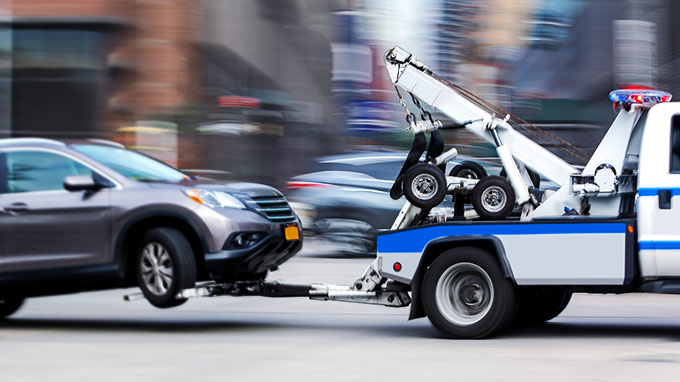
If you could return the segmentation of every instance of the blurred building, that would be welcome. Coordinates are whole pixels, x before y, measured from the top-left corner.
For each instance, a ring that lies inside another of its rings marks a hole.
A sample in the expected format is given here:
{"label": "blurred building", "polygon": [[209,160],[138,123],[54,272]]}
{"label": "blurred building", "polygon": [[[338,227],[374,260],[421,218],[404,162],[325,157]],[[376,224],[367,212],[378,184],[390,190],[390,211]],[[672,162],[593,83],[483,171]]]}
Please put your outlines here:
{"label": "blurred building", "polygon": [[0,111],[6,111],[0,121],[0,131],[5,136],[38,136],[58,138],[95,137],[114,138],[132,147],[184,168],[209,169],[241,179],[277,183],[299,171],[306,158],[341,149],[331,118],[331,43],[333,31],[332,3],[303,0],[212,1],[208,0],[23,0],[12,2],[6,17],[0,21],[0,79]]}
{"label": "blurred building", "polygon": [[310,0],[253,1],[231,0],[203,0],[201,4],[201,33],[195,45],[198,57],[200,78],[197,83],[202,104],[199,129],[205,133],[193,136],[194,143],[202,147],[199,155],[186,159],[189,166],[212,168],[229,172],[237,179],[251,179],[279,186],[288,177],[304,171],[309,158],[342,151],[342,142],[332,120],[331,77],[331,45],[333,33],[333,3]]}
{"label": "blurred building", "polygon": [[[618,87],[633,86],[652,87],[673,92],[680,91],[676,74],[680,66],[680,31],[675,22],[679,11],[674,1],[668,0],[633,1],[601,0],[570,1],[566,0],[542,0],[537,2],[534,14],[529,22],[531,28],[527,37],[528,46],[519,56],[514,67],[512,108],[513,112],[591,153],[614,117],[607,94]],[[573,157],[564,159],[578,162]]]}
{"label": "blurred building", "polygon": [[[630,67],[626,69],[651,77],[653,87],[673,93],[676,97],[680,95],[680,78],[677,74],[680,70],[680,26],[677,22],[680,12],[677,1],[671,0],[648,0],[643,2],[627,0],[625,10],[624,19],[638,24],[636,28],[638,35],[634,36],[627,30],[628,34],[620,37],[633,37],[637,43],[633,48],[624,53],[634,54],[638,60],[646,60],[647,62],[636,62],[638,68]],[[641,56],[640,52],[648,52],[649,56]],[[652,68],[644,68],[645,64],[650,65]]]}
{"label": "blurred building", "polygon": [[12,136],[29,135],[64,137],[109,135],[118,127],[135,124],[142,116],[185,103],[192,98],[191,42],[196,28],[194,2],[190,0],[149,1],[123,0],[62,0],[58,1],[22,0],[12,2],[12,17],[2,21],[4,27],[10,29],[11,95],[9,124],[6,128]]}
{"label": "blurred building", "polygon": [[438,21],[438,28],[434,37],[437,44],[437,57],[433,66],[443,77],[460,84],[464,76],[459,66],[465,63],[479,61],[479,52],[476,48],[480,45],[477,33],[480,29],[483,16],[486,11],[486,1],[462,0],[445,1],[441,0],[438,5],[441,17]]}

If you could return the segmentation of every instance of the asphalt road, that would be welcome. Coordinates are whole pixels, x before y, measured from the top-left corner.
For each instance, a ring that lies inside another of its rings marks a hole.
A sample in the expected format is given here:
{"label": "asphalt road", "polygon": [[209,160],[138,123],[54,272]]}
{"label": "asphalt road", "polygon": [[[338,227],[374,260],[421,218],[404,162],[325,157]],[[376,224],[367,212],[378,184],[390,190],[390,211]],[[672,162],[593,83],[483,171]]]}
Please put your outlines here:
{"label": "asphalt road", "polygon": [[[33,299],[13,318],[0,324],[0,381],[349,381],[396,381],[431,380],[454,381],[501,380],[520,381],[680,380],[680,296],[652,295],[576,295],[562,316],[539,328],[515,330],[487,340],[442,340],[426,319],[407,321],[408,310],[334,302],[310,301],[302,298],[278,299],[251,297],[227,297],[195,299],[178,308],[167,310],[154,309],[146,301],[124,302],[121,295],[135,290],[102,292]],[[361,274],[369,260],[325,258],[301,256],[287,263],[270,278],[291,282],[350,283]]]}

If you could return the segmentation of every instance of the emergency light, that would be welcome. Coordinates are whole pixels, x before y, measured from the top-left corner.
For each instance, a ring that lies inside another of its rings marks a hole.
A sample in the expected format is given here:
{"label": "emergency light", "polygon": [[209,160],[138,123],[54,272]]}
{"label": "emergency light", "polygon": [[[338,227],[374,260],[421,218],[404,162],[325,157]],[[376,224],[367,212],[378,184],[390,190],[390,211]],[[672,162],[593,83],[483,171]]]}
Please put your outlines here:
{"label": "emergency light", "polygon": [[615,90],[609,93],[609,98],[612,102],[616,102],[634,104],[651,104],[667,102],[671,100],[672,96],[670,93],[662,91],[654,90],[630,89],[618,89],[620,90]]}

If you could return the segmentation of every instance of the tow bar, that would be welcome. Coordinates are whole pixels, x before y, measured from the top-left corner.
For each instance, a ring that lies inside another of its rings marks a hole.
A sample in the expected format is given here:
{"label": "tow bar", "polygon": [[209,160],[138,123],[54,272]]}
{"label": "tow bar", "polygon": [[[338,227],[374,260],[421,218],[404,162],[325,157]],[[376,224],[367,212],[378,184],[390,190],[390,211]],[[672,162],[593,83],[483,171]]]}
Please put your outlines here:
{"label": "tow bar", "polygon": [[[391,307],[406,307],[412,302],[405,285],[391,282],[386,282],[385,278],[380,277],[375,268],[375,261],[366,270],[363,276],[351,286],[316,283],[312,284],[290,284],[273,281],[240,281],[224,283],[208,282],[199,284],[195,287],[182,290],[176,297],[185,299],[199,297],[238,296],[289,297],[307,297],[312,300],[335,301],[380,305]],[[124,296],[124,300],[131,301],[143,298],[141,293]]]}

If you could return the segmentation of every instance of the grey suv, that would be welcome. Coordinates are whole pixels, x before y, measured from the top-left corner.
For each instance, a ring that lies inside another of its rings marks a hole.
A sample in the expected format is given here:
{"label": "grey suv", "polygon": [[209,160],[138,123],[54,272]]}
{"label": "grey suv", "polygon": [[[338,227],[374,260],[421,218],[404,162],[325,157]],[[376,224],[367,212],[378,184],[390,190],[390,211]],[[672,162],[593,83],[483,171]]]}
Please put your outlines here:
{"label": "grey suv", "polygon": [[138,285],[151,304],[161,308],[176,306],[185,301],[176,297],[181,289],[193,287],[198,280],[260,280],[300,250],[302,244],[299,232],[300,222],[280,192],[268,186],[249,183],[226,183],[194,178],[168,165],[109,141],[87,140],[63,142],[44,139],[0,139],[0,318],[14,313],[26,297],[40,296]]}

